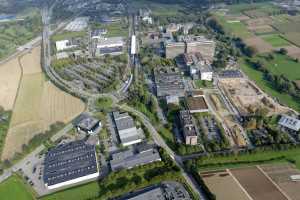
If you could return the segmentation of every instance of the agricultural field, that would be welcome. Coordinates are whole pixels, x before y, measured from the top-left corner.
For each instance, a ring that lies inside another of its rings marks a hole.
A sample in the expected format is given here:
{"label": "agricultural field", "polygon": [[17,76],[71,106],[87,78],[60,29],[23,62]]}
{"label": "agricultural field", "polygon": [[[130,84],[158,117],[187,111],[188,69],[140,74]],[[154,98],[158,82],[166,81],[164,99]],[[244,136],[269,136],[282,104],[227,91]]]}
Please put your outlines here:
{"label": "agricultural field", "polygon": [[23,74],[13,110],[9,130],[6,139],[4,149],[3,148],[2,160],[12,158],[16,152],[21,152],[22,150],[23,144],[27,144],[35,135],[42,133],[49,129],[49,125],[59,122],[67,123],[82,112],[85,108],[84,103],[80,100],[65,93],[57,88],[49,81],[47,81],[42,73],[40,63],[40,47],[36,47],[32,52],[27,54],[20,58],[20,62],[23,70]]}
{"label": "agricultural field", "polygon": [[235,168],[231,168],[223,170],[205,171],[198,173],[208,188],[217,198],[239,200],[264,200],[268,199],[277,200],[298,200],[300,195],[299,190],[300,182],[291,181],[290,175],[300,175],[300,171],[290,164],[265,164],[263,165],[258,165],[250,167]]}
{"label": "agricultural field", "polygon": [[14,175],[12,176],[0,184],[0,189],[1,199],[4,200],[33,200],[35,199],[34,195],[31,190],[29,186],[20,179],[17,175]]}
{"label": "agricultural field", "polygon": [[266,35],[262,36],[262,39],[269,43],[270,44],[274,47],[279,47],[288,46],[291,44],[281,36],[276,34],[272,34],[270,35]]}
{"label": "agricultural field", "polygon": [[211,192],[216,195],[216,199],[241,200],[250,200],[250,199],[240,186],[231,175],[229,171],[227,170],[220,170],[222,171],[217,171],[205,172],[201,173],[201,176],[204,181],[204,182]]}
{"label": "agricultural field", "polygon": [[[299,47],[300,45],[300,32],[289,32],[285,34],[284,33],[284,37],[289,41]],[[300,54],[300,51],[299,52]]]}
{"label": "agricultural field", "polygon": [[300,49],[296,49],[294,45],[298,46],[300,42],[299,40],[300,24],[300,15],[292,16],[283,13],[281,9],[270,3],[255,3],[251,5],[247,4],[232,5],[228,7],[228,11],[222,12],[221,11],[213,13],[226,32],[242,39],[249,46],[255,47],[259,53],[271,52],[272,51],[284,47],[290,50],[289,54],[295,58],[300,58]]}
{"label": "agricultural field", "polygon": [[277,200],[287,200],[287,199],[277,188],[264,174],[262,171],[261,171],[256,167],[248,167],[250,168],[245,168],[235,169],[231,170],[231,171],[233,175],[238,181],[242,187],[246,190],[253,199],[258,200],[264,200],[268,199]]}
{"label": "agricultural field", "polygon": [[265,165],[261,166],[261,169],[281,188],[290,198],[294,200],[299,199],[300,193],[299,186],[300,188],[300,182],[298,181],[292,181],[290,177],[292,175],[300,175],[300,171],[297,169],[292,165],[283,164],[281,165]]}
{"label": "agricultural field", "polygon": [[20,80],[21,78],[21,68],[18,61],[17,57],[4,63],[0,65],[0,106],[2,106],[5,110],[9,110],[13,109],[14,104],[18,89]]}

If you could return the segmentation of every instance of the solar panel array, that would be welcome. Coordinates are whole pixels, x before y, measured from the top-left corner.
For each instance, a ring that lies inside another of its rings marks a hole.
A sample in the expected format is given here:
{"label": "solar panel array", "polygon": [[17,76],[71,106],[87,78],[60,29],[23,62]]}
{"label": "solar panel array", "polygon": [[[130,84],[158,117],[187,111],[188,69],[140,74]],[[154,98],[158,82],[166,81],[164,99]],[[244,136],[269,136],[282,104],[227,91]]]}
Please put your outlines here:
{"label": "solar panel array", "polygon": [[85,144],[82,140],[73,142],[57,146],[56,148],[50,150],[46,155],[44,163],[44,171],[43,180],[48,186],[53,185],[71,180],[91,174],[95,174],[98,170],[95,149],[94,145]]}

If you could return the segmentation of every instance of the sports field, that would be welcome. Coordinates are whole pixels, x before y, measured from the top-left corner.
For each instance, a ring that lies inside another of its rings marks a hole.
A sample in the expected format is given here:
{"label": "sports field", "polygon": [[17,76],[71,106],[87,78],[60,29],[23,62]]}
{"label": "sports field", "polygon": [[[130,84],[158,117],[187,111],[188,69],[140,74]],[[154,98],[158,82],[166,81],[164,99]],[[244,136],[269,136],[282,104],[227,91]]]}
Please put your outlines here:
{"label": "sports field", "polygon": [[35,198],[31,191],[30,190],[29,186],[24,183],[18,176],[14,175],[12,176],[0,184],[0,196],[1,200],[34,200]]}
{"label": "sports field", "polygon": [[290,44],[289,42],[279,35],[277,34],[272,34],[270,35],[266,35],[262,36],[263,40],[264,40],[270,44],[274,47],[280,47],[289,46]]}

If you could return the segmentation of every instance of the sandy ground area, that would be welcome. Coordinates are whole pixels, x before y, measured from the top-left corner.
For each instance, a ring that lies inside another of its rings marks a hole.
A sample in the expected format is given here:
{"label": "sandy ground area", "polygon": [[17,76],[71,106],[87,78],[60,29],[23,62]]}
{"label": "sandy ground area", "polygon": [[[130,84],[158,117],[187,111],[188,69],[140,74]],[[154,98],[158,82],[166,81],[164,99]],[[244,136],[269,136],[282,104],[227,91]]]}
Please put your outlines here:
{"label": "sandy ground area", "polygon": [[11,110],[13,108],[14,102],[16,97],[19,84],[21,77],[21,69],[19,65],[18,58],[15,58],[1,65],[0,66],[0,106],[7,110]]}
{"label": "sandy ground area", "polygon": [[43,132],[48,129],[50,125],[56,122],[62,122],[67,123],[82,112],[84,111],[85,107],[84,103],[80,100],[58,89],[50,82],[45,80],[43,73],[41,73],[40,58],[40,47],[36,47],[32,52],[27,54],[22,57],[21,62],[24,74],[21,80],[20,88],[16,100],[12,115],[12,119],[2,154],[2,160],[12,158],[16,152],[21,152],[23,144],[26,144],[36,135]]}

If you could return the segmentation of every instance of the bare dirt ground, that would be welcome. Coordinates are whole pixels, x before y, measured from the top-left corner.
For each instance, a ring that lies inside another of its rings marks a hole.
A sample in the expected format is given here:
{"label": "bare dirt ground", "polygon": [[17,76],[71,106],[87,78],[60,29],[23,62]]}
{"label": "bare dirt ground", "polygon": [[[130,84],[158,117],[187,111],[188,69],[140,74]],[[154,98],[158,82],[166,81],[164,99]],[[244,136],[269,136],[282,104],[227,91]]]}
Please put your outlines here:
{"label": "bare dirt ground", "polygon": [[293,166],[291,165],[285,164],[281,164],[283,165],[266,165],[260,166],[277,185],[293,200],[299,200],[300,198],[300,189],[299,191],[300,186],[300,182],[298,181],[292,181],[290,178],[291,175],[300,175],[300,171]]}
{"label": "bare dirt ground", "polygon": [[287,200],[287,199],[277,188],[258,168],[254,167],[250,167],[248,168],[234,169],[230,170],[235,177],[252,198],[256,200]]}
{"label": "bare dirt ground", "polygon": [[288,53],[288,55],[294,58],[296,58],[300,59],[300,48],[296,46],[292,45],[284,48],[287,49]]}
{"label": "bare dirt ground", "polygon": [[13,107],[14,103],[17,93],[19,84],[21,77],[21,69],[19,65],[18,58],[15,58],[1,65],[0,66],[0,106],[1,106],[6,110],[11,110]]}
{"label": "bare dirt ground", "polygon": [[40,58],[40,47],[35,47],[32,52],[27,54],[21,59],[21,63],[24,73],[17,96],[15,105],[13,109],[12,117],[10,127],[6,139],[2,155],[2,160],[12,158],[16,152],[21,152],[23,144],[26,144],[36,135],[43,132],[48,129],[50,125],[56,122],[62,122],[66,123],[84,111],[85,107],[84,103],[80,100],[58,89],[50,82],[45,80],[43,73],[41,73]]}
{"label": "bare dirt ground", "polygon": [[216,195],[216,199],[233,200],[249,200],[249,199],[246,194],[240,186],[228,172],[224,170],[225,171],[219,172],[221,171],[217,172],[206,173],[203,175],[201,175],[205,183],[212,193]]}
{"label": "bare dirt ground", "polygon": [[226,79],[220,81],[220,85],[224,90],[231,101],[239,111],[242,114],[251,114],[251,112],[253,112],[257,109],[264,108],[268,109],[268,110],[270,114],[279,111],[279,109],[277,109],[276,105],[272,103],[265,96],[257,87],[246,79],[232,79],[228,80]]}
{"label": "bare dirt ground", "polygon": [[270,44],[266,42],[261,38],[257,36],[253,36],[253,37],[248,38],[244,40],[247,45],[250,46],[255,47],[259,53],[263,53],[270,52],[274,49]]}

